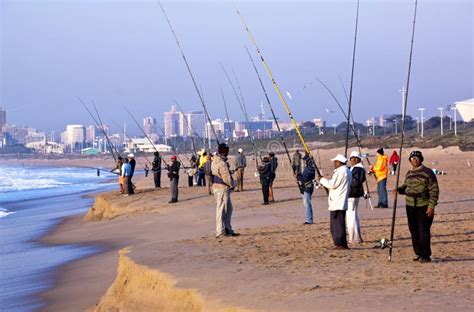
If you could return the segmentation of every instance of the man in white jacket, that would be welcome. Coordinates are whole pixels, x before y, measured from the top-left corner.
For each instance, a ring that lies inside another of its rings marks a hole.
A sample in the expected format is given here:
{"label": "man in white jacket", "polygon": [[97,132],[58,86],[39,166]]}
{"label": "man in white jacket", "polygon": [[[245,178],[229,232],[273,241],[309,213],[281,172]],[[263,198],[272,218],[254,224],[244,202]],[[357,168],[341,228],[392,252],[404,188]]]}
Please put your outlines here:
{"label": "man in white jacket", "polygon": [[346,236],[346,227],[345,216],[348,205],[348,197],[351,185],[351,181],[352,179],[350,170],[346,165],[347,160],[343,155],[339,154],[334,158],[330,160],[334,162],[335,171],[331,179],[329,180],[325,178],[320,178],[320,184],[327,188],[329,191],[328,201],[330,214],[330,229],[334,244],[336,249],[348,249],[348,246]]}

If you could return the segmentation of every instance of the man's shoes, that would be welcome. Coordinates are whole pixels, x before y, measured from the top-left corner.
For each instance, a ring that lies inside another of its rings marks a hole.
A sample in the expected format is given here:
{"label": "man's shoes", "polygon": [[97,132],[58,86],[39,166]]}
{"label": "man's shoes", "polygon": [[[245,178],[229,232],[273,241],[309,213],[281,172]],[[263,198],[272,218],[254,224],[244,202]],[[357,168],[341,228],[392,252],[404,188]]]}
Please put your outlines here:
{"label": "man's shoes", "polygon": [[311,222],[304,222],[303,225],[310,225],[314,223]]}
{"label": "man's shoes", "polygon": [[264,202],[263,205],[269,205],[269,202]]}
{"label": "man's shoes", "polygon": [[337,250],[347,250],[350,248],[347,246],[335,246],[334,249]]}
{"label": "man's shoes", "polygon": [[214,237],[217,239],[225,237],[227,235],[225,233],[221,233],[219,234],[218,234]]}
{"label": "man's shoes", "polygon": [[227,236],[233,237],[237,236],[240,236],[240,233],[235,232],[231,231],[233,232],[230,232],[224,235]]}
{"label": "man's shoes", "polygon": [[422,263],[427,263],[431,262],[431,258],[429,257],[420,257],[419,262]]}
{"label": "man's shoes", "polygon": [[167,202],[171,204],[172,203],[176,203],[179,201],[175,200],[170,200],[172,201]]}
{"label": "man's shoes", "polygon": [[419,261],[421,257],[418,255],[417,255],[411,260],[415,261]]}

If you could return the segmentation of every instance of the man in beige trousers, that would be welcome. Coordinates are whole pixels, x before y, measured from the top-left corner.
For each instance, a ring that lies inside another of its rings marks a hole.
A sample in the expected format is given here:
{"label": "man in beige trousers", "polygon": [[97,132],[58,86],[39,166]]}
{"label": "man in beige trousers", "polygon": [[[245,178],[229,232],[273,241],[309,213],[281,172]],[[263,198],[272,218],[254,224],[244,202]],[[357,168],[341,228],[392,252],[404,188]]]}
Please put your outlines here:
{"label": "man in beige trousers", "polygon": [[234,182],[229,167],[227,157],[229,153],[229,148],[227,144],[221,143],[218,147],[218,153],[213,159],[211,168],[213,179],[213,191],[216,202],[216,237],[219,238],[225,236],[238,236],[239,234],[233,231],[231,224],[231,220],[233,208],[230,196],[231,192],[234,188]]}

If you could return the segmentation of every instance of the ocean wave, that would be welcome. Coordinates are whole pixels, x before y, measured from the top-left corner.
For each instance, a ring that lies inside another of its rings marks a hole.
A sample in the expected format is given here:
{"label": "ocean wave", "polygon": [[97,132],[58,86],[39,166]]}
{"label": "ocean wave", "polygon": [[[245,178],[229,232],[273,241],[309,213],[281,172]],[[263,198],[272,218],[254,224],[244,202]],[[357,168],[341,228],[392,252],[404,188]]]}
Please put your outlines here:
{"label": "ocean wave", "polygon": [[7,209],[1,208],[0,209],[0,218],[3,218],[11,214],[14,214],[15,212],[8,211]]}

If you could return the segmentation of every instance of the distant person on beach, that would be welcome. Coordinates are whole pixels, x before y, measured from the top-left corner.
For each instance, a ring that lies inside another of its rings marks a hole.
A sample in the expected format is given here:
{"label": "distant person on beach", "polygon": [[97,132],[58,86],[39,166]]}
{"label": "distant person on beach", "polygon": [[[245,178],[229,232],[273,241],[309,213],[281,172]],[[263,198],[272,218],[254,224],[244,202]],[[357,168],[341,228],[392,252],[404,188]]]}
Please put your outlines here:
{"label": "distant person on beach", "polygon": [[225,236],[237,236],[240,235],[232,230],[231,222],[233,208],[231,200],[231,192],[234,188],[234,182],[229,167],[228,160],[229,148],[227,144],[221,143],[218,147],[218,154],[214,158],[212,162],[213,187],[213,191],[216,202],[216,237],[219,238]]}
{"label": "distant person on beach", "polygon": [[123,159],[121,156],[119,156],[116,163],[116,167],[110,172],[116,172],[114,171],[118,170],[119,177],[118,177],[120,192],[120,194],[124,194],[125,193],[124,180],[122,173]]}
{"label": "distant person on beach", "polygon": [[212,154],[208,154],[210,155],[207,155],[207,161],[204,166],[204,168],[205,178],[208,190],[209,195],[212,195],[212,185],[213,183],[212,178],[212,161],[213,159]]}
{"label": "distant person on beach", "polygon": [[244,190],[243,184],[244,182],[244,172],[247,165],[246,157],[243,153],[243,149],[239,147],[238,152],[238,154],[235,160],[235,168],[237,180],[237,192],[240,192]]}
{"label": "distant person on beach", "polygon": [[173,155],[171,158],[171,165],[168,166],[168,176],[170,179],[171,201],[170,199],[169,203],[174,203],[178,202],[178,192],[179,176],[179,172],[181,164],[180,163],[177,159],[177,155]]}
{"label": "distant person on beach", "polygon": [[206,186],[205,175],[204,170],[204,166],[207,161],[207,152],[205,151],[203,151],[198,160],[198,170],[197,168],[198,183],[197,181],[198,186]]}
{"label": "distant person on beach", "polygon": [[292,165],[293,173],[295,176],[299,176],[301,173],[301,162],[302,156],[298,148],[292,156]]}
{"label": "distant person on beach", "polygon": [[148,177],[149,172],[149,168],[147,164],[146,163],[144,167],[145,177]]}
{"label": "distant person on beach", "polygon": [[330,160],[334,162],[334,167],[335,169],[332,178],[329,180],[325,178],[320,178],[319,183],[329,190],[328,202],[329,206],[328,209],[330,212],[330,229],[335,247],[337,249],[348,249],[348,246],[346,236],[346,226],[345,217],[348,205],[348,197],[352,178],[350,170],[346,165],[347,160],[343,155],[339,154],[334,158]]}
{"label": "distant person on beach", "polygon": [[406,210],[409,228],[411,235],[413,248],[415,253],[413,260],[423,263],[431,262],[431,235],[430,230],[434,217],[434,209],[437,204],[439,195],[439,188],[436,176],[431,169],[423,165],[424,158],[420,151],[412,151],[408,157],[412,167],[407,173],[404,183],[397,190],[399,194],[406,195]]}
{"label": "distant person on beach", "polygon": [[366,180],[365,170],[361,162],[362,157],[357,151],[353,151],[350,155],[349,162],[350,160],[351,169],[350,167],[352,178],[349,195],[348,202],[348,208],[346,214],[346,224],[348,232],[349,239],[349,243],[354,244],[358,243],[362,243],[363,241],[360,229],[360,223],[358,213],[359,202],[360,198],[364,196],[364,187],[363,185]]}
{"label": "distant person on beach", "polygon": [[126,157],[124,160],[123,158],[122,171],[122,175],[124,186],[124,191],[125,189],[124,196],[126,196],[133,195],[134,193],[131,179],[132,169],[128,159]]}
{"label": "distant person on beach", "polygon": [[302,174],[297,171],[296,175],[301,185],[303,198],[303,205],[305,209],[305,220],[304,224],[306,225],[313,224],[312,196],[314,189],[314,185],[313,181],[315,178],[315,167],[313,161],[309,155],[306,153],[303,159],[306,164]]}
{"label": "distant person on beach", "polygon": [[152,169],[151,169],[153,172],[154,182],[155,188],[160,188],[161,186],[161,170],[162,160],[160,155],[158,151],[157,150],[154,154],[154,159],[152,163]]}
{"label": "distant person on beach", "polygon": [[197,171],[197,159],[195,155],[192,155],[190,159],[190,167],[187,171],[188,179],[188,187],[193,187],[194,183],[194,181]]}
{"label": "distant person on beach", "polygon": [[269,157],[263,157],[261,164],[259,165],[257,169],[259,173],[260,182],[262,187],[263,203],[263,205],[268,205],[269,203],[269,193],[271,174],[270,161]]}
{"label": "distant person on beach", "polygon": [[273,183],[276,177],[276,171],[278,167],[278,158],[276,157],[274,152],[269,152],[270,165],[271,171],[270,185],[269,190],[269,200],[270,202],[274,202]]}
{"label": "distant person on beach", "polygon": [[388,164],[392,166],[392,170],[391,174],[394,175],[396,174],[397,167],[400,159],[398,153],[394,150],[391,156]]}
{"label": "distant person on beach", "polygon": [[374,174],[377,180],[378,204],[374,208],[388,208],[388,199],[386,185],[387,185],[388,165],[388,157],[384,153],[383,147],[377,150],[377,157],[375,165],[369,171]]}

